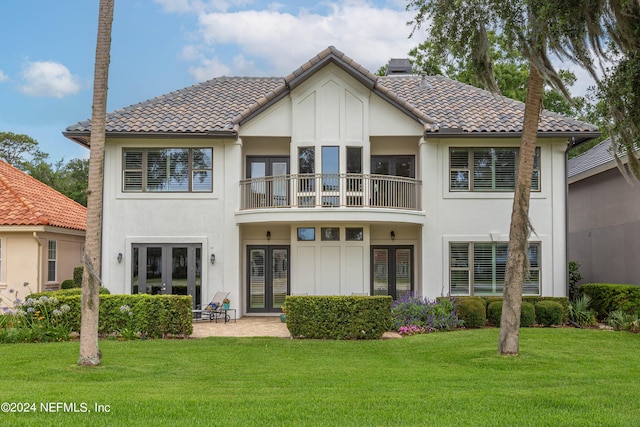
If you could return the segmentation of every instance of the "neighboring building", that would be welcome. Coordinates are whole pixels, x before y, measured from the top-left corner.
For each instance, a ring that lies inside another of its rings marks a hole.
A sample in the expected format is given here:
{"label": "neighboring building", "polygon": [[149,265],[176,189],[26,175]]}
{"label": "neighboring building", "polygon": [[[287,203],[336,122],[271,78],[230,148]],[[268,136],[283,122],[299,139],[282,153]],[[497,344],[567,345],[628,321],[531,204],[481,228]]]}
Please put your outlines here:
{"label": "neighboring building", "polygon": [[611,140],[607,139],[580,155],[569,160],[569,197],[569,260],[580,262],[580,272],[583,277],[582,283],[620,283],[640,285],[640,185],[637,181],[630,185],[619,170],[611,149]]}
{"label": "neighboring building", "polygon": [[[244,314],[277,312],[287,294],[332,295],[370,294],[399,296],[409,291],[432,298],[441,295],[494,295],[502,292],[517,157],[524,105],[440,76],[393,75],[377,77],[331,46],[285,78],[220,77],[110,113],[106,125],[103,243],[103,279],[112,292],[161,292],[194,295],[194,304],[209,300],[218,289],[231,292],[232,307]],[[598,135],[596,127],[544,111],[540,123],[530,214],[535,230],[530,243],[531,274],[524,293],[557,296],[566,295],[566,147]],[[90,121],[68,126],[64,136],[89,146]]]}
{"label": "neighboring building", "polygon": [[73,278],[73,269],[82,265],[82,254],[85,240],[86,222],[86,208],[32,177],[0,160],[0,295],[3,299],[2,307],[10,306],[17,292],[21,299],[31,291],[35,292],[51,289],[59,289],[62,281]]}

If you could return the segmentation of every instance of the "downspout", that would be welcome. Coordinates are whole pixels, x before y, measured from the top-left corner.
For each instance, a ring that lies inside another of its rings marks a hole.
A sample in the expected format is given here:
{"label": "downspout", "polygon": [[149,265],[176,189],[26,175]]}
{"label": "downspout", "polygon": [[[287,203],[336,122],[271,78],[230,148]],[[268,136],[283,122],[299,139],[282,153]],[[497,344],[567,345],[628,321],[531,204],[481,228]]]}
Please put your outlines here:
{"label": "downspout", "polygon": [[573,137],[573,144],[571,140],[570,140],[565,151],[565,170],[564,174],[565,208],[565,263],[564,267],[565,271],[565,292],[567,297],[571,296],[570,295],[569,284],[569,267],[568,269],[569,261],[569,214],[568,191],[568,164],[569,152],[575,145],[575,139]]}
{"label": "downspout", "polygon": [[41,258],[42,252],[42,244],[39,239],[37,235],[37,232],[33,231],[33,237],[36,241],[38,245],[37,265],[36,288],[36,292],[40,292],[41,291],[40,286],[40,277],[42,269],[41,267],[42,257]]}

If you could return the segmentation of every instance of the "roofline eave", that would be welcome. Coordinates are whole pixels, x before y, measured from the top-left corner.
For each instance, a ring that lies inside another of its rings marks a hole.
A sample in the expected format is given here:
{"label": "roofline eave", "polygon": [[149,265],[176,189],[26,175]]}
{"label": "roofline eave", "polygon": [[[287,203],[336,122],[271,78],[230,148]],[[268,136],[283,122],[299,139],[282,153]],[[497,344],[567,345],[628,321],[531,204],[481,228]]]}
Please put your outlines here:
{"label": "roofline eave", "polygon": [[[426,132],[424,136],[426,138],[499,138],[519,138],[523,135],[521,131],[499,132],[469,132],[461,130],[453,131],[449,131],[445,128],[440,128],[439,132]],[[598,131],[540,131],[536,134],[538,138],[546,138],[561,137],[571,139],[570,143],[572,147],[598,137],[602,134]]]}
{"label": "roofline eave", "polygon": [[[236,128],[229,130],[218,130],[202,132],[115,132],[107,132],[105,137],[114,139],[119,138],[124,138],[133,139],[154,137],[155,138],[215,138],[224,139],[226,138],[237,139],[238,133]],[[68,132],[63,132],[63,136],[75,142],[88,148],[90,147],[90,132],[86,131],[72,131]]]}

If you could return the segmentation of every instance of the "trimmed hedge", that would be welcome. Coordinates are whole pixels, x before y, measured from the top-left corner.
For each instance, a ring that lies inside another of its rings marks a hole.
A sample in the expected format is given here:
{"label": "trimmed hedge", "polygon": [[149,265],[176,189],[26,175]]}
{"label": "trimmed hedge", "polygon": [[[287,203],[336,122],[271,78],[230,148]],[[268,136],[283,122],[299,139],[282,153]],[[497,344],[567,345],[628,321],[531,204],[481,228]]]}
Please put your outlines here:
{"label": "trimmed hedge", "polygon": [[[568,319],[568,308],[569,301],[568,297],[553,297],[531,296],[523,296],[522,299],[523,303],[525,302],[533,304],[535,306],[538,302],[543,301],[554,301],[558,303],[562,306],[563,312],[563,322],[566,322]],[[454,297],[450,297],[457,301],[471,298],[474,299],[478,299],[482,300],[485,304],[487,308],[489,304],[495,301],[503,301],[503,297],[499,296],[458,296]],[[487,312],[487,318],[490,316]],[[436,299],[444,298],[440,297]]]}
{"label": "trimmed hedge", "polygon": [[586,294],[591,298],[590,307],[596,312],[596,316],[599,321],[604,321],[610,313],[616,310],[621,310],[626,313],[640,313],[640,287],[626,284],[616,284],[593,283],[581,285],[578,289],[580,295]]}
{"label": "trimmed hedge", "polygon": [[[522,327],[533,327],[535,323],[535,308],[533,304],[523,301],[521,306],[520,325]],[[487,307],[487,320],[497,327],[500,327],[503,301],[501,300],[495,300],[489,303]]]}
{"label": "trimmed hedge", "polygon": [[533,327],[535,323],[535,307],[531,302],[523,301],[521,306],[520,327]]}
{"label": "trimmed hedge", "polygon": [[487,309],[487,318],[488,322],[498,327],[500,326],[502,307],[502,301],[493,301],[488,304]]}
{"label": "trimmed hedge", "polygon": [[[63,289],[52,291],[47,291],[32,293],[26,296],[25,298],[38,298],[42,296],[53,297],[57,298],[67,296],[81,295],[82,291],[81,288],[74,288],[67,289]],[[99,287],[99,294],[101,295],[106,294],[110,294],[110,291],[104,287]]]}
{"label": "trimmed hedge", "polygon": [[486,325],[487,318],[485,300],[479,297],[464,297],[466,298],[456,299],[454,301],[458,318],[464,322],[463,326],[469,328],[480,328]]}
{"label": "trimmed hedge", "polygon": [[74,284],[73,280],[69,279],[65,280],[61,283],[60,289],[69,289],[74,288]]}
{"label": "trimmed hedge", "polygon": [[564,314],[562,305],[555,301],[539,301],[535,306],[536,322],[541,325],[548,327],[555,325],[560,325],[564,323],[563,318]]}
{"label": "trimmed hedge", "polygon": [[[101,293],[100,299],[98,332],[102,336],[121,333],[125,329],[139,333],[141,337],[157,338],[171,336],[189,336],[193,333],[192,318],[192,300],[191,296],[137,294],[131,295],[113,295]],[[81,297],[78,293],[74,294],[61,295],[64,291],[43,293],[44,295],[30,295],[26,298],[37,298],[41,296],[54,297],[58,299],[60,306],[66,304],[70,307],[69,311],[63,314],[64,320],[74,332],[79,332],[81,323]],[[127,309],[123,309],[126,305]]]}
{"label": "trimmed hedge", "polygon": [[391,330],[392,326],[391,306],[393,299],[389,296],[287,296],[285,301],[287,318],[286,324],[293,338],[330,339],[380,339],[384,332]]}

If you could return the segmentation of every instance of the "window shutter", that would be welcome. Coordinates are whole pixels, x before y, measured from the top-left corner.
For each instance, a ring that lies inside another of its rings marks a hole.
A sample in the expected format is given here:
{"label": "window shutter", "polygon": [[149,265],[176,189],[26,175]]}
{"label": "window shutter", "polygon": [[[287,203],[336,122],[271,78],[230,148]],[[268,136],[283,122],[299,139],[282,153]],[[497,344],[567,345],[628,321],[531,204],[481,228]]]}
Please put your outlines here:
{"label": "window shutter", "polygon": [[469,243],[450,243],[450,295],[469,295]]}
{"label": "window shutter", "polygon": [[470,187],[469,182],[469,150],[465,149],[450,149],[450,191],[468,191]]}
{"label": "window shutter", "polygon": [[143,154],[142,150],[132,150],[126,149],[123,154],[123,191],[142,191],[142,181],[143,159]]}

